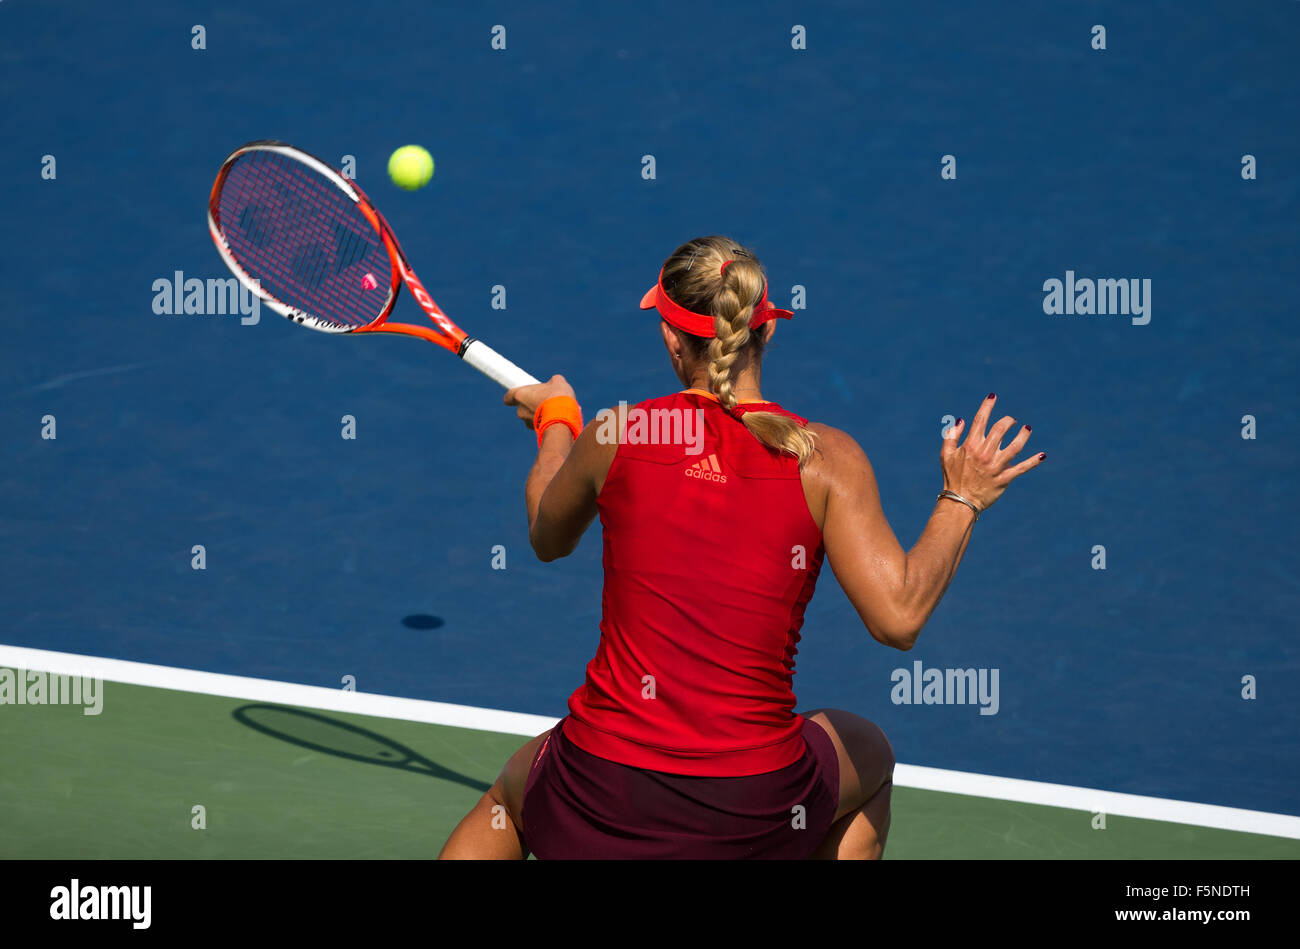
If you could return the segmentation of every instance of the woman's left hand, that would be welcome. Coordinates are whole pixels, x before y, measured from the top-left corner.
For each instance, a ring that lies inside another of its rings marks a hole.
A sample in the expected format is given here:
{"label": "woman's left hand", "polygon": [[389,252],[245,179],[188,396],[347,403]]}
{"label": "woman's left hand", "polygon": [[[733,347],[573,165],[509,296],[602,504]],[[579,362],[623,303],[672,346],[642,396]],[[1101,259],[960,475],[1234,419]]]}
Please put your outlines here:
{"label": "woman's left hand", "polygon": [[505,405],[513,405],[517,407],[517,415],[531,430],[537,408],[547,399],[557,396],[576,397],[572,386],[560,375],[554,375],[546,382],[512,388],[505,393],[504,400]]}

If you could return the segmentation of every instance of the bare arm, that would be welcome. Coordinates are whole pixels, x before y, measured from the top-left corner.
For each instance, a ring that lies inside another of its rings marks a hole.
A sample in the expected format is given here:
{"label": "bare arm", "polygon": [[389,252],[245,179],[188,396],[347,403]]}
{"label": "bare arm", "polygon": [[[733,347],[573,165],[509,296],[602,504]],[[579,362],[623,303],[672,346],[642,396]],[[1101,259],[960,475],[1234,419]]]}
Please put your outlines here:
{"label": "bare arm", "polygon": [[[567,426],[556,424],[545,429],[536,459],[526,481],[525,496],[530,542],[540,561],[548,562],[571,554],[596,515],[596,498],[617,446],[601,444],[597,436],[601,423],[594,421],[586,426],[576,441]],[[557,395],[573,395],[572,390],[561,376],[556,376],[546,383],[513,389],[506,393],[505,402],[518,407],[518,416],[530,424],[537,406],[547,398]]]}
{"label": "bare arm", "polygon": [[[969,542],[976,514],[966,505],[950,500],[939,500],[916,546],[905,553],[884,516],[873,468],[857,443],[844,432],[817,425],[821,448],[816,463],[808,468],[809,499],[815,518],[820,512],[827,557],[836,576],[872,636],[884,644],[904,650],[910,649],[947,589]],[[944,485],[975,503],[982,511],[993,504],[1013,479],[1041,462],[1045,456],[1039,454],[1012,468],[1008,465],[1030,436],[1026,426],[1004,450],[1000,441],[1015,420],[1006,416],[983,435],[995,399],[991,397],[980,406],[965,444],[957,445],[964,423],[950,429],[941,449]]]}

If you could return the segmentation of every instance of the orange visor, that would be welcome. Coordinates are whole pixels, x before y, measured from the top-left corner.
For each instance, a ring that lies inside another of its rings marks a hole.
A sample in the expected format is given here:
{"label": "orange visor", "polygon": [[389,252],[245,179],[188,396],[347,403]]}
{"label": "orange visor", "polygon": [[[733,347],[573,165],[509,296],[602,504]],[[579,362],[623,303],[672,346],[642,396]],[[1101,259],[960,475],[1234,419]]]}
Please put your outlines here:
{"label": "orange visor", "polygon": [[[711,338],[715,336],[714,317],[693,312],[682,307],[671,300],[662,285],[663,272],[661,268],[658,284],[645,293],[640,303],[640,309],[657,309],[664,320],[674,327],[696,336]],[[768,301],[766,282],[762,296],[754,308],[754,312],[748,326],[752,330],[772,319],[792,319],[792,311],[778,308]]]}

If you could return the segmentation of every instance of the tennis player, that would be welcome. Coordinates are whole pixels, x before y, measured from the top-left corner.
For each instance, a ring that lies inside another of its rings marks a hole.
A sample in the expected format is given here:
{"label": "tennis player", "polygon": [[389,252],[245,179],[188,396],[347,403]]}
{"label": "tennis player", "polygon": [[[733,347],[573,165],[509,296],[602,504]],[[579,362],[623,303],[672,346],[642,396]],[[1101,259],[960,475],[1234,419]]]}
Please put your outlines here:
{"label": "tennis player", "polygon": [[600,642],[564,719],[522,747],[442,848],[447,858],[702,858],[880,858],[888,836],[894,754],[880,727],[854,714],[829,708],[796,714],[792,679],[803,617],[825,557],[872,637],[887,646],[909,651],[957,570],[978,515],[994,503],[1012,480],[1044,461],[1044,453],[1013,465],[1030,435],[1029,425],[1000,447],[1015,419],[1005,416],[988,428],[994,394],[981,403],[962,444],[963,420],[948,430],[939,449],[944,488],[917,546],[904,552],[883,515],[872,467],[859,445],[845,432],[806,420],[764,398],[760,390],[761,358],[779,320],[793,316],[769,302],[764,269],[751,252],[725,237],[690,240],[668,258],[640,308],[658,310],[664,346],[684,391],[600,415],[584,428],[573,390],[562,377],[508,391],[504,399],[538,432],[539,452],[525,486],[531,545],[546,563],[571,553],[597,514],[603,531],[604,592]]}

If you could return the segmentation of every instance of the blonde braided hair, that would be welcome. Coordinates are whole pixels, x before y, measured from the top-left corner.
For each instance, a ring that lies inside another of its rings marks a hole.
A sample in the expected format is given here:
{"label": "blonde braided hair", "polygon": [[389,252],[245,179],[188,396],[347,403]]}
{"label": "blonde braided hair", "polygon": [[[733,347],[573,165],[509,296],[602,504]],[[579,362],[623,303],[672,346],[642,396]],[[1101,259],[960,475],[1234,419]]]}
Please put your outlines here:
{"label": "blonde braided hair", "polygon": [[[749,322],[767,283],[761,263],[749,250],[725,237],[713,236],[694,239],[678,248],[664,265],[663,287],[677,304],[698,313],[712,313],[715,323],[714,339],[690,336],[699,355],[707,346],[710,387],[723,407],[731,412],[738,403],[733,391],[732,367],[747,349],[750,358],[761,360],[762,338],[749,330]],[[739,418],[749,431],[765,445],[796,457],[801,468],[812,457],[817,437],[794,420],[778,413],[747,411]]]}

